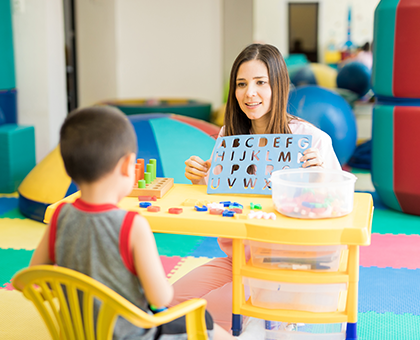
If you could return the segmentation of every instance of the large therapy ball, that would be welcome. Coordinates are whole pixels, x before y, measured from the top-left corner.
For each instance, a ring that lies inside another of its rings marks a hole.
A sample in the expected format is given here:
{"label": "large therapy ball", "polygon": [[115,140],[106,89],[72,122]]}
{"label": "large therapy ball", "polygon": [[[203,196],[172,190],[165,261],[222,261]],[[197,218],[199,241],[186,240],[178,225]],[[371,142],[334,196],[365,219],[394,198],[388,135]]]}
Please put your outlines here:
{"label": "large therapy ball", "polygon": [[343,66],[338,73],[337,78],[337,87],[345,89],[350,90],[356,93],[361,97],[365,95],[369,91],[370,87],[371,71],[367,66],[359,62],[353,61]]}
{"label": "large therapy ball", "polygon": [[336,83],[337,71],[333,68],[326,65],[316,63],[313,63],[302,66],[296,67],[290,67],[289,74],[290,80],[294,86],[316,85],[328,88],[336,88]]}
{"label": "large therapy ball", "polygon": [[289,113],[308,121],[325,132],[331,137],[334,150],[341,164],[345,164],[350,158],[355,148],[356,144],[357,134],[355,117],[348,103],[339,95],[330,90],[322,88],[318,86],[303,86],[292,90],[289,95],[288,108]]}
{"label": "large therapy ball", "polygon": [[[220,128],[205,121],[189,117],[171,114],[160,114],[141,114],[128,116],[134,127],[138,142],[138,152],[137,157],[145,159],[145,163],[149,163],[149,159],[157,159],[156,177],[174,178],[174,183],[191,183],[185,177],[185,162],[191,155],[196,155],[206,160],[210,158]],[[77,191],[77,187],[66,173],[61,155],[58,146],[39,163],[35,167],[27,176],[18,188],[19,198],[19,207],[22,214],[35,220],[43,221],[44,214],[48,205],[56,202]]]}

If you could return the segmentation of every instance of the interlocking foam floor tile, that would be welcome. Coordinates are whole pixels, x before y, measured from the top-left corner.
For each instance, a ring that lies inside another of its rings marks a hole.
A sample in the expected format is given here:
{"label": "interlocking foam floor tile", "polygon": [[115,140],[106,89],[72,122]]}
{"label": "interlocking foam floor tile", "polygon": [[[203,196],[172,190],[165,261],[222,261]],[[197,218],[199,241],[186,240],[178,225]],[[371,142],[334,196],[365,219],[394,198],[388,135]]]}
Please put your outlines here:
{"label": "interlocking foam floor tile", "polygon": [[204,237],[196,248],[191,252],[190,256],[199,257],[225,257],[227,256],[220,248],[217,241],[217,238],[213,237]]}
{"label": "interlocking foam floor tile", "polygon": [[16,192],[8,194],[4,193],[0,193],[0,197],[13,197],[18,198],[19,196],[20,195]]}
{"label": "interlocking foam floor tile", "polygon": [[366,267],[370,267],[372,266],[381,268],[390,267],[395,268],[420,269],[420,235],[390,235],[372,234],[372,241],[370,246],[364,247],[360,247],[360,265]]}
{"label": "interlocking foam floor tile", "polygon": [[182,259],[174,269],[168,276],[169,278],[169,282],[172,284],[178,280],[180,278],[195,268],[208,262],[212,260],[212,258],[201,257],[201,258],[192,257],[189,257]]}
{"label": "interlocking foam floor tile", "polygon": [[0,338],[6,340],[47,340],[51,339],[48,331],[40,315],[33,304],[28,300],[19,292],[15,290],[14,291],[0,290]]}
{"label": "interlocking foam floor tile", "polygon": [[373,311],[379,313],[393,312],[395,314],[407,314],[420,315],[420,269],[413,270],[407,269],[379,268],[373,267],[360,267],[359,296],[359,312],[368,312]]}
{"label": "interlocking foam floor tile", "polygon": [[17,219],[28,219],[23,215],[22,215],[19,209],[20,208],[16,208],[2,214],[0,214],[0,219],[4,218]]}
{"label": "interlocking foam floor tile", "polygon": [[0,247],[5,249],[9,248],[18,249],[35,249],[39,243],[46,228],[46,224],[35,221],[28,219],[23,220],[21,219],[16,219],[2,218],[0,221]]}
{"label": "interlocking foam floor tile", "polygon": [[158,251],[160,255],[169,256],[180,256],[182,257],[189,256],[194,249],[198,246],[201,241],[203,237],[197,236],[183,235],[169,234],[165,234],[155,233],[154,235],[157,245]]}
{"label": "interlocking foam floor tile", "polygon": [[0,287],[3,287],[5,283],[9,282],[16,272],[28,266],[33,253],[33,251],[24,250],[6,249],[0,249]]}
{"label": "interlocking foam floor tile", "polygon": [[368,312],[364,313],[358,313],[358,340],[416,340],[420,339],[420,316],[408,314],[399,315],[389,312],[383,313]]}
{"label": "interlocking foam floor tile", "polygon": [[402,213],[390,209],[388,210],[375,209],[373,216],[372,229],[372,233],[387,234],[406,234],[404,235],[420,234],[420,216],[416,216]]}
{"label": "interlocking foam floor tile", "polygon": [[172,257],[160,256],[161,261],[166,275],[168,276],[176,266],[182,259],[181,257],[177,256]]}
{"label": "interlocking foam floor tile", "polygon": [[17,208],[18,206],[18,198],[14,197],[0,197],[0,215],[1,215],[10,211]]}

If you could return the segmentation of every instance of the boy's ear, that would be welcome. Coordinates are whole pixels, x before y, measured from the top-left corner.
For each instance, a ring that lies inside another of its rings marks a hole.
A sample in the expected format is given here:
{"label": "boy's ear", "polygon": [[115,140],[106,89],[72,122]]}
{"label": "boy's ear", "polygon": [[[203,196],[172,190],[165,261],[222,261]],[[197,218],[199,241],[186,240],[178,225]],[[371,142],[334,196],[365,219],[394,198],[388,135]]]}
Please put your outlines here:
{"label": "boy's ear", "polygon": [[130,176],[129,171],[130,173],[130,165],[134,163],[136,155],[135,156],[134,152],[123,157],[123,159],[121,167],[121,174],[124,176]]}

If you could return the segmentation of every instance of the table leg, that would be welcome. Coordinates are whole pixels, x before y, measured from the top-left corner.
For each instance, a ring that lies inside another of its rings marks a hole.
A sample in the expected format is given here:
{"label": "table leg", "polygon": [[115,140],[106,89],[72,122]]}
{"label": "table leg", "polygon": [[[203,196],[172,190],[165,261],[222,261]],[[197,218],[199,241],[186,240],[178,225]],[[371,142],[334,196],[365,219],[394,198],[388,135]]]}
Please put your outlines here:
{"label": "table leg", "polygon": [[242,315],[238,314],[232,314],[232,332],[233,336],[239,336],[241,332],[242,326]]}
{"label": "table leg", "polygon": [[346,340],[357,340],[357,322],[353,323],[347,323]]}

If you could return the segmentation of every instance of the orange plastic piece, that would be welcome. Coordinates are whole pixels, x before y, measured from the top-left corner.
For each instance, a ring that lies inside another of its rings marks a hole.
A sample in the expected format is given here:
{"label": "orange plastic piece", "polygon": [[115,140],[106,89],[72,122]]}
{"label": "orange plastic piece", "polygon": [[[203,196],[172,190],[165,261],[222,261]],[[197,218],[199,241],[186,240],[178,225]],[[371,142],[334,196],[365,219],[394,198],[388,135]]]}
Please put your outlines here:
{"label": "orange plastic piece", "polygon": [[168,211],[169,213],[174,214],[180,214],[184,211],[183,210],[182,208],[169,208]]}
{"label": "orange plastic piece", "polygon": [[138,200],[141,201],[157,201],[157,200],[156,196],[138,196]]}
{"label": "orange plastic piece", "polygon": [[160,207],[158,206],[149,206],[148,208],[147,206],[147,211],[152,212],[158,212],[160,211]]}

